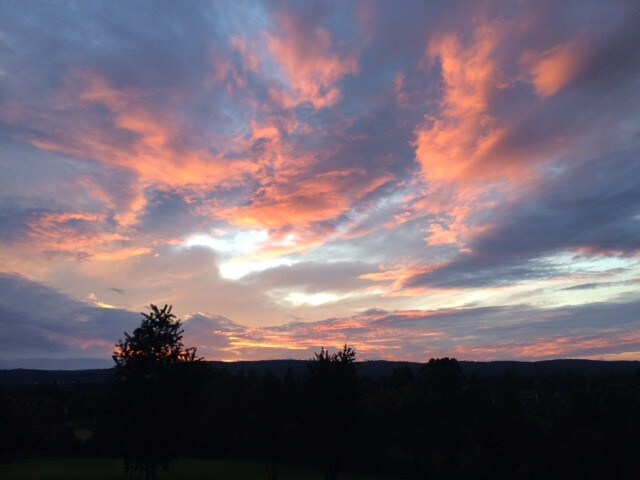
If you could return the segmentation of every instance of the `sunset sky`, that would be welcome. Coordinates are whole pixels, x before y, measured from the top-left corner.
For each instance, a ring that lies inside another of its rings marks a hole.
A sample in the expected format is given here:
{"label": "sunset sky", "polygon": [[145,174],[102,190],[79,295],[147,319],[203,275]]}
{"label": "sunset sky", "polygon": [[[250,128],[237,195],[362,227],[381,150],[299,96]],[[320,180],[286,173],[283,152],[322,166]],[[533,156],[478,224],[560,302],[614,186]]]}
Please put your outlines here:
{"label": "sunset sky", "polygon": [[28,1],[0,1],[0,368],[110,366],[114,343],[137,327],[149,304],[171,304],[184,323],[185,343],[209,360],[309,358],[322,347],[354,346],[360,359],[426,360],[445,355],[464,360],[577,358],[640,359],[640,4],[636,1],[517,2],[489,1],[186,2]]}

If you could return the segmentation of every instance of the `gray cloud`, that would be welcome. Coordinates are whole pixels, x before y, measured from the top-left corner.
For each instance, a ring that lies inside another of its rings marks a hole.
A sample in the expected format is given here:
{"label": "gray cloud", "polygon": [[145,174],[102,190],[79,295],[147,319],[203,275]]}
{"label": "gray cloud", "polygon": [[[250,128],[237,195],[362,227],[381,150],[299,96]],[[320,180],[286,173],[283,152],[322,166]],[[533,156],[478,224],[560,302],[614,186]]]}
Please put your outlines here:
{"label": "gray cloud", "polygon": [[50,288],[15,275],[0,275],[0,321],[2,328],[0,339],[2,354],[2,361],[11,361],[49,355],[53,358],[85,358],[108,359],[118,339],[123,337],[123,331],[132,331],[139,323],[137,314],[123,310],[98,308],[88,303],[76,301]]}
{"label": "gray cloud", "polygon": [[[640,348],[640,335],[637,330],[640,303],[636,300],[624,303],[599,303],[588,305],[562,307],[543,310],[526,306],[448,309],[428,311],[406,311],[390,312],[375,309],[347,318],[335,318],[314,322],[298,322],[276,327],[244,330],[235,334],[242,342],[257,343],[270,339],[274,347],[258,350],[237,346],[236,351],[240,357],[259,358],[308,358],[322,347],[339,348],[345,343],[355,347],[360,353],[359,359],[391,358],[424,361],[434,357],[451,356],[466,360],[511,359],[516,358],[527,360],[588,356],[594,357],[638,352]],[[282,344],[294,345],[295,349],[277,348]],[[607,325],[602,325],[602,318],[611,319]]]}
{"label": "gray cloud", "polygon": [[559,252],[585,250],[594,256],[614,254],[630,255],[640,251],[640,165],[633,160],[640,152],[640,145],[632,145],[623,151],[595,158],[568,168],[549,180],[531,196],[498,208],[495,217],[499,220],[490,230],[474,239],[470,245],[472,253],[462,254],[433,272],[417,275],[408,281],[407,285],[463,286],[502,285],[527,280],[560,275],[571,272],[568,267],[550,264],[544,257]]}
{"label": "gray cloud", "polygon": [[[526,306],[470,308],[423,311],[388,311],[373,309],[351,317],[333,318],[315,322],[297,322],[279,326],[245,327],[223,316],[198,314],[184,317],[185,346],[196,346],[200,355],[210,359],[310,358],[322,346],[337,349],[345,342],[359,349],[361,359],[390,358],[423,361],[439,356],[455,356],[461,359],[536,359],[578,356],[603,356],[638,351],[640,344],[639,321],[640,301],[633,301],[561,307],[542,310]],[[0,298],[0,321],[2,325],[0,365],[21,366],[31,365],[35,351],[40,358],[63,359],[77,359],[77,365],[81,367],[88,358],[108,360],[113,346],[126,330],[130,332],[139,325],[140,315],[130,311],[98,308],[86,303],[73,300],[51,289],[17,276],[2,275],[0,279],[3,294]],[[605,326],[602,322],[603,318],[609,319]]]}
{"label": "gray cloud", "polygon": [[288,266],[283,266],[266,270],[262,272],[252,274],[242,279],[263,289],[272,289],[294,287],[311,294],[321,292],[335,292],[348,291],[369,286],[369,283],[359,279],[359,276],[374,270],[372,265],[361,262],[306,262]]}

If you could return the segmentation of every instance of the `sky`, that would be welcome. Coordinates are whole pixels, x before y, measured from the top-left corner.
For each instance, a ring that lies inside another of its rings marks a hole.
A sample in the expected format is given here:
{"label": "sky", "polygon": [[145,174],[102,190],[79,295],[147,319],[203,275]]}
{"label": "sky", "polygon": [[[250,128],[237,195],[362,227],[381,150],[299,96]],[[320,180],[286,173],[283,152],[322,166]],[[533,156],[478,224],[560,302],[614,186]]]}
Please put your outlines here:
{"label": "sky", "polygon": [[321,348],[355,347],[359,360],[378,359],[422,361],[445,356],[466,360],[541,360],[553,358],[640,359],[640,4],[635,1],[410,1],[274,1],[3,1],[0,9],[0,367],[75,368],[112,365],[113,345],[138,326],[150,304],[170,304],[184,326],[184,344],[210,360],[308,359]]}

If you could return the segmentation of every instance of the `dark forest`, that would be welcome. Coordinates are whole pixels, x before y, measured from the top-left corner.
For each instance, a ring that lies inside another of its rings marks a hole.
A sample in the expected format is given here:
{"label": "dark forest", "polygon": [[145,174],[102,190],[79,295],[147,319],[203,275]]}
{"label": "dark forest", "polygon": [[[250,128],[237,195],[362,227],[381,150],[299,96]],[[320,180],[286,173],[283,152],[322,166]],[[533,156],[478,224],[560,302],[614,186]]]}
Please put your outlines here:
{"label": "dark forest", "polygon": [[[269,465],[270,478],[276,478],[279,461],[302,463],[341,470],[379,473],[398,478],[541,479],[637,478],[640,467],[640,374],[558,374],[537,376],[508,373],[486,376],[464,375],[455,359],[433,359],[423,365],[417,375],[407,366],[397,368],[390,374],[373,379],[358,374],[363,364],[353,363],[342,376],[325,378],[313,367],[301,374],[290,371],[284,375],[229,372],[203,363],[191,379],[183,376],[177,384],[158,393],[167,409],[159,427],[168,433],[157,440],[171,449],[169,457],[255,458]],[[34,385],[5,385],[0,391],[0,459],[5,462],[24,460],[32,456],[125,456],[123,438],[129,433],[120,427],[121,392],[116,380],[103,382],[41,383]]]}

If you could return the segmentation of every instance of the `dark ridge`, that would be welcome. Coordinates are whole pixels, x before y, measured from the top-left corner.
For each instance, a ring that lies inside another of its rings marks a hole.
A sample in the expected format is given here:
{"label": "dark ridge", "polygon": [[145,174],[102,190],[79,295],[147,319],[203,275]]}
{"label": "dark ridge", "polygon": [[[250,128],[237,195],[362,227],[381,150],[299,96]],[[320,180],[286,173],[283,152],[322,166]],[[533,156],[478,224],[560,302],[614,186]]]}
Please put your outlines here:
{"label": "dark ridge", "polygon": [[20,369],[0,370],[0,385],[30,385],[42,383],[51,383],[68,384],[78,382],[88,383],[95,382],[103,382],[111,379],[114,373],[114,368],[109,369],[68,370],[50,370]]}
{"label": "dark ridge", "polygon": [[[582,374],[586,375],[609,374],[624,374],[633,373],[640,370],[640,361],[618,361],[574,360],[553,360],[533,362],[507,361],[476,362],[466,361],[460,361],[460,366],[463,373],[467,375],[475,375],[481,377],[494,376],[509,372],[516,375],[533,376],[544,376],[560,374]],[[237,373],[263,375],[269,372],[281,377],[290,369],[293,374],[299,375],[305,373],[307,360],[266,360],[264,361],[245,361],[229,363],[223,362],[208,362],[214,366],[233,374]],[[368,378],[376,379],[391,375],[395,369],[407,368],[414,374],[418,374],[423,364],[415,362],[399,361],[373,360],[358,363],[358,370],[361,375]]]}
{"label": "dark ridge", "polygon": [[250,361],[225,362],[217,361],[207,362],[215,368],[225,371],[230,374],[254,374],[261,376],[268,373],[272,373],[278,376],[284,376],[290,370],[295,375],[303,375],[306,371],[306,360],[272,360]]}
{"label": "dark ridge", "polygon": [[[598,375],[615,374],[630,374],[640,371],[640,361],[557,360],[533,362],[507,361],[478,362],[460,361],[463,374],[486,377],[510,373],[521,376],[548,376],[562,374]],[[66,384],[78,382],[104,382],[113,377],[114,369],[58,370],[14,369],[0,370],[0,385],[31,385],[41,383],[53,383]],[[230,374],[253,374],[261,376],[271,372],[277,376],[283,376],[289,371],[298,376],[306,372],[307,360],[264,360],[231,362],[211,361],[207,363]],[[357,363],[359,374],[367,378],[377,379],[389,376],[397,369],[407,368],[414,374],[418,374],[423,364],[414,362],[375,360]]]}
{"label": "dark ridge", "polygon": [[516,375],[531,376],[545,376],[561,374],[578,374],[587,375],[610,374],[630,374],[640,370],[640,361],[608,361],[573,359],[563,359],[559,360],[549,360],[533,362],[505,361],[478,362],[460,361],[462,372],[468,375],[493,376],[509,372]]}

